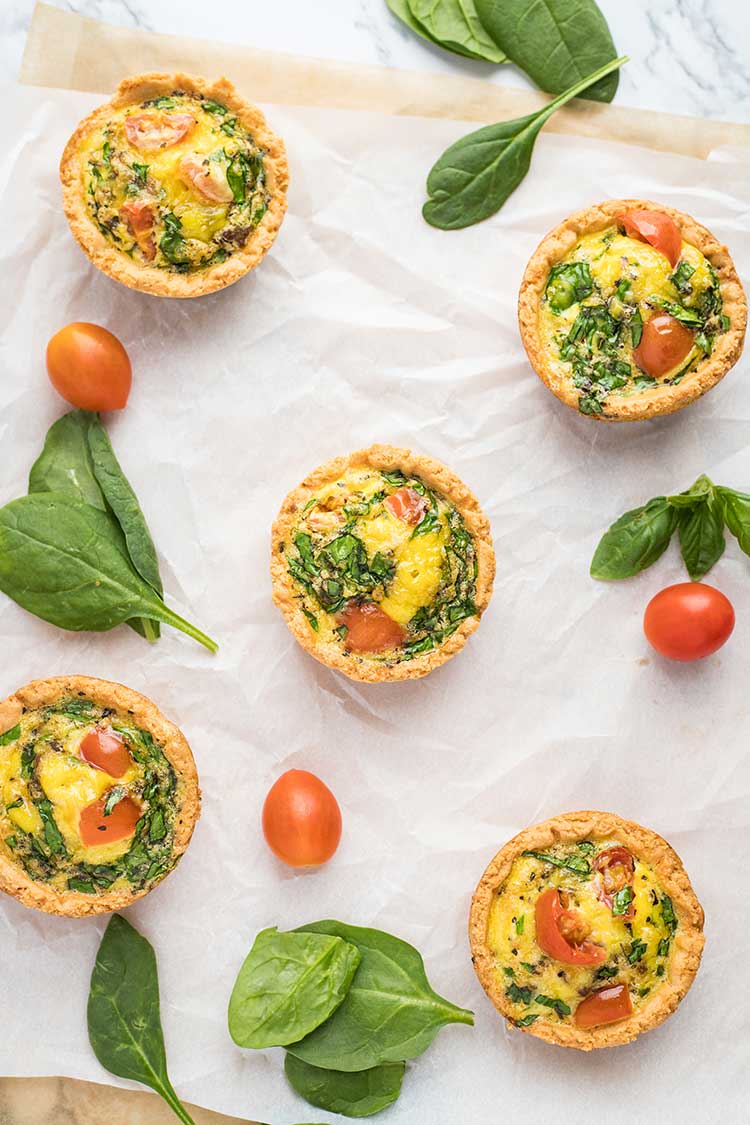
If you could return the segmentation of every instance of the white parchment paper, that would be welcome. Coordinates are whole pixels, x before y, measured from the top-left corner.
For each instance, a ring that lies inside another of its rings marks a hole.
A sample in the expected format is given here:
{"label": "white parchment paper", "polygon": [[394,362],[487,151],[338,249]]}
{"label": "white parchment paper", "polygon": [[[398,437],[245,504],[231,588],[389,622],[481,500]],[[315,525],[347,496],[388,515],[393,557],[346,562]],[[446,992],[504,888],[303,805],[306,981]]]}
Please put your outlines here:
{"label": "white parchment paper", "polygon": [[[733,542],[711,577],[736,604],[738,627],[728,647],[707,662],[680,667],[654,657],[641,634],[641,614],[651,594],[685,575],[673,551],[639,579],[609,587],[588,578],[588,563],[601,531],[621,512],[655,494],[687,487],[702,470],[732,487],[750,488],[748,360],[705,399],[672,418],[614,428],[596,424],[559,405],[528,367],[516,332],[515,303],[523,266],[542,235],[570,211],[609,196],[654,198],[691,212],[729,244],[744,279],[750,269],[750,165],[700,161],[600,142],[543,135],[530,175],[497,218],[461,233],[435,232],[419,217],[426,173],[439,152],[463,131],[456,123],[317,110],[269,109],[269,119],[288,143],[292,175],[289,214],[272,254],[253,275],[223,293],[183,303],[133,293],[98,273],[75,245],[60,207],[57,162],[67,137],[95,97],[7,88],[0,121],[1,250],[0,503],[20,495],[49,425],[65,408],[46,382],[43,350],[51,333],[73,319],[103,323],[123,339],[135,366],[134,392],[126,412],[108,421],[113,443],[152,523],[169,602],[222,642],[215,658],[169,628],[153,648],[125,628],[104,636],[64,634],[0,599],[1,697],[34,677],[78,672],[119,680],[145,692],[183,728],[195,750],[205,807],[191,847],[172,877],[127,914],[156,947],[172,1081],[186,1100],[276,1125],[331,1119],[305,1105],[284,1083],[281,1052],[243,1053],[227,1036],[225,1010],[235,975],[258,929],[332,916],[393,931],[419,946],[436,989],[476,1011],[476,1028],[450,1027],[408,1072],[402,1098],[383,1120],[420,1125],[536,1120],[552,1109],[555,1122],[741,1121],[747,1103],[750,970],[745,887],[750,823],[750,760],[747,755],[750,563]],[[586,807],[613,810],[663,833],[680,852],[706,910],[708,944],[697,982],[674,1018],[633,1045],[587,1056],[507,1032],[473,976],[465,932],[470,893],[497,847],[523,826],[559,812]],[[412,446],[447,462],[478,493],[492,521],[499,566],[494,597],[481,627],[459,657],[421,683],[361,687],[319,666],[296,646],[270,599],[269,528],[285,493],[319,462],[377,440]],[[89,974],[106,920],[80,921],[44,917],[7,898],[0,905],[3,1028],[0,1070],[9,1075],[60,1074],[109,1082],[87,1045],[85,1015]],[[311,769],[329,782],[343,807],[345,833],[336,859],[316,874],[295,875],[274,860],[261,838],[260,809],[269,785],[291,766]]]}

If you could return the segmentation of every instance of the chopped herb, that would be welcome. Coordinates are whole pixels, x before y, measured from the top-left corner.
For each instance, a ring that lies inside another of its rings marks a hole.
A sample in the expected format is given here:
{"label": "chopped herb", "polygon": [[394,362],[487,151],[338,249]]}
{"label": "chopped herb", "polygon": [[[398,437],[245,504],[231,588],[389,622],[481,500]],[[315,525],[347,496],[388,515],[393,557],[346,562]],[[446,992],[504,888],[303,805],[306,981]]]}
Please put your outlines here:
{"label": "chopped herb", "polygon": [[643,327],[643,321],[640,309],[636,308],[630,319],[631,344],[634,349],[638,347],[642,339]]}
{"label": "chopped herb", "polygon": [[10,803],[6,805],[6,812],[16,808],[23,807],[24,803],[23,799],[20,797]]}
{"label": "chopped herb", "polygon": [[632,887],[628,885],[623,887],[613,895],[612,904],[612,912],[613,916],[618,916],[626,914],[630,905],[633,901],[634,897],[634,893]]}
{"label": "chopped herb", "polygon": [[661,901],[661,912],[663,921],[666,927],[673,933],[677,927],[677,919],[674,910],[672,900],[668,895],[663,895]]}
{"label": "chopped herb", "polygon": [[686,261],[681,259],[670,278],[676,289],[682,294],[691,294],[693,286],[690,283],[690,279],[695,272],[695,268]]}
{"label": "chopped herb", "polygon": [[632,965],[640,961],[647,949],[647,943],[635,938],[631,944],[630,950],[627,955],[627,962]]}
{"label": "chopped herb", "polygon": [[0,746],[6,746],[11,744],[19,739],[21,734],[21,725],[19,724],[0,735]]}
{"label": "chopped herb", "polygon": [[520,936],[524,933],[525,923],[525,915],[522,915],[516,919],[515,926],[516,934]]}
{"label": "chopped herb", "polygon": [[132,169],[141,185],[145,185],[146,183],[149,169],[149,165],[133,162]]}
{"label": "chopped herb", "polygon": [[204,99],[202,103],[202,107],[204,111],[213,115],[225,116],[228,112],[227,107],[211,99]]}
{"label": "chopped herb", "polygon": [[529,1014],[513,1022],[516,1027],[526,1027],[531,1025],[538,1019],[540,1018],[538,1014]]}
{"label": "chopped herb", "polygon": [[530,1004],[535,990],[530,986],[520,987],[513,982],[506,990],[506,996],[514,1003]]}
{"label": "chopped herb", "polygon": [[319,624],[317,618],[309,611],[302,606],[302,611],[313,631],[318,632],[319,630]]}
{"label": "chopped herb", "polygon": [[570,262],[556,265],[551,269],[545,290],[547,300],[552,310],[556,313],[562,312],[593,293],[594,285],[588,262]]}
{"label": "chopped herb", "polygon": [[110,816],[114,809],[125,796],[125,789],[121,786],[115,786],[108,794],[104,804],[103,815],[106,817]]}
{"label": "chopped herb", "polygon": [[658,942],[657,952],[658,956],[665,957],[668,955],[671,943],[671,938],[663,938]]}
{"label": "chopped herb", "polygon": [[521,854],[526,857],[531,857],[559,868],[570,870],[580,875],[587,876],[591,874],[591,866],[587,859],[580,856],[557,857],[549,853],[530,851],[525,851]]}
{"label": "chopped herb", "polygon": [[515,975],[515,970],[510,966],[503,966],[503,972],[512,979]]}
{"label": "chopped herb", "polygon": [[37,807],[44,826],[44,835],[46,844],[51,854],[67,855],[67,850],[62,836],[54,818],[52,803],[46,798],[38,802]]}
{"label": "chopped herb", "polygon": [[29,743],[23,747],[21,754],[21,777],[26,780],[31,779],[36,758],[36,752],[33,743]]}
{"label": "chopped herb", "polygon": [[595,980],[606,980],[614,978],[618,973],[617,966],[601,965],[597,971],[594,977]]}
{"label": "chopped herb", "polygon": [[554,1010],[561,1019],[571,1014],[571,1009],[568,1004],[561,1000],[552,998],[541,994],[536,996],[535,1003],[548,1007]]}

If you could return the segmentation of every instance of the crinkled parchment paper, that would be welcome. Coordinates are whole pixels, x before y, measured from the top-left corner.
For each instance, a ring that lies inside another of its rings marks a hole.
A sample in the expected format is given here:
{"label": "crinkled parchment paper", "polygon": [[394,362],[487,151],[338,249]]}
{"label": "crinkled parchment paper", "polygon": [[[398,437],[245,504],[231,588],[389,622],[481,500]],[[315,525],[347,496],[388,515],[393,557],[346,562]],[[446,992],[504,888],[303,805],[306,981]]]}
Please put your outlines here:
{"label": "crinkled parchment paper", "polygon": [[[229,1039],[224,1014],[235,975],[258,929],[330,916],[389,929],[419,946],[436,989],[476,1011],[477,1027],[449,1027],[407,1074],[404,1093],[386,1120],[411,1125],[532,1119],[550,1105],[557,1121],[598,1120],[739,1121],[746,1091],[749,970],[745,897],[741,890],[750,818],[750,761],[747,755],[749,562],[732,543],[711,577],[738,607],[737,634],[718,656],[694,666],[667,665],[648,651],[639,622],[648,597],[684,573],[673,551],[637,580],[608,587],[587,577],[597,537],[616,515],[654,494],[686,486],[702,471],[731,486],[750,487],[748,359],[705,399],[674,417],[622,427],[597,425],[560,406],[527,367],[515,324],[516,293],[525,262],[543,234],[567,213],[603,197],[637,195],[674,204],[694,214],[730,245],[743,278],[750,269],[749,163],[706,162],[598,141],[546,135],[538,143],[532,173],[497,218],[461,233],[435,232],[419,218],[427,170],[461,125],[325,110],[270,108],[270,123],[287,139],[292,173],[290,212],[274,250],[255,273],[227,291],[185,303],[133,293],[98,273],[75,245],[60,207],[56,165],[68,133],[97,100],[90,95],[6,88],[2,121],[2,375],[0,379],[0,502],[19,496],[48,426],[65,409],[45,382],[44,345],[56,328],[78,318],[105,324],[122,338],[135,364],[135,389],[126,413],[108,420],[114,445],[145,507],[160,551],[168,600],[222,641],[216,658],[169,629],[153,649],[125,628],[105,636],[63,634],[1,599],[2,696],[33,677],[76,671],[120,680],[148,694],[188,734],[198,763],[206,804],[192,844],[174,875],[127,915],[157,947],[171,1077],[185,1100],[279,1125],[330,1120],[286,1088],[280,1052],[243,1053]],[[584,1057],[506,1030],[473,977],[465,931],[470,892],[496,848],[528,822],[580,807],[611,809],[660,831],[680,851],[707,913],[708,948],[695,986],[673,1019],[632,1046]],[[484,622],[460,656],[422,682],[360,687],[316,664],[296,646],[270,600],[269,528],[286,491],[321,460],[376,440],[412,446],[444,460],[478,493],[492,521],[499,565],[495,593]],[[6,898],[0,905],[3,978],[2,1073],[109,1079],[88,1048],[84,1017],[89,975],[104,922],[45,918]],[[345,834],[336,859],[317,874],[295,875],[276,862],[261,839],[262,798],[277,775],[291,766],[311,769],[330,783],[343,807]]]}

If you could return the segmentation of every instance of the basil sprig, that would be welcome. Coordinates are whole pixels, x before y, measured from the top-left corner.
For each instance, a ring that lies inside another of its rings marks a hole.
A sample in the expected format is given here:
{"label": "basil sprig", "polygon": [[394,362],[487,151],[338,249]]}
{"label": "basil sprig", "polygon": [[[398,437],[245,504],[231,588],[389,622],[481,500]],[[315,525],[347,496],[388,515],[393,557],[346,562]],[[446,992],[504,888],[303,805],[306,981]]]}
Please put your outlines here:
{"label": "basil sprig", "polygon": [[734,536],[743,552],[750,555],[750,494],[715,484],[703,473],[689,489],[675,495],[655,497],[643,505],[627,512],[611,525],[598,544],[590,568],[591,577],[604,580],[617,580],[634,576],[651,566],[666,550],[676,529],[678,533],[682,556],[691,579],[697,581],[703,578],[723,555],[725,548],[725,527]]}

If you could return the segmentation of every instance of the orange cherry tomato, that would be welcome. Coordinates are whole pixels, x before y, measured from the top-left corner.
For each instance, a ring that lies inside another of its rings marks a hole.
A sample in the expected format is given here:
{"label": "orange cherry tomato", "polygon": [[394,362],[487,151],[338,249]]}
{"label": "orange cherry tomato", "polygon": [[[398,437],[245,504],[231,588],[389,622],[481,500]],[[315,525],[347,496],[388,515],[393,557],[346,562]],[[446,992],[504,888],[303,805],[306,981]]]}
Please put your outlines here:
{"label": "orange cherry tomato", "polygon": [[345,647],[351,652],[378,652],[396,647],[405,641],[406,633],[402,626],[395,621],[376,605],[372,603],[358,603],[352,600],[337,614],[336,619],[340,625],[345,625],[348,631],[344,640]]}
{"label": "orange cherry tomato", "polygon": [[125,743],[124,739],[111,730],[97,728],[85,736],[81,743],[79,751],[80,757],[92,766],[105,772],[111,776],[118,778],[124,775],[132,764],[132,760]]}
{"label": "orange cherry tomato", "polygon": [[619,1021],[631,1015],[633,1010],[629,989],[625,984],[614,984],[591,993],[583,999],[577,1007],[574,1016],[574,1021],[577,1026],[583,1029],[590,1028]]}
{"label": "orange cherry tomato", "polygon": [[[596,896],[612,910],[614,895],[628,886],[633,889],[635,862],[633,855],[623,846],[616,846],[599,853],[594,862]],[[625,922],[631,922],[635,916],[635,904],[632,898],[625,912],[617,915]]]}
{"label": "orange cherry tomato", "polygon": [[163,112],[148,112],[126,117],[124,125],[128,142],[134,147],[143,152],[153,152],[176,145],[191,131],[195,124],[195,118],[188,114]]}
{"label": "orange cherry tomato", "polygon": [[130,392],[132,377],[130,361],[124,347],[114,335],[102,327],[94,324],[77,322],[68,325],[56,333],[48,343],[46,357],[48,374],[54,387],[63,398],[77,408],[90,411],[105,411],[122,409],[126,406]]}
{"label": "orange cherry tomato", "polygon": [[120,207],[119,216],[127,226],[147,261],[152,261],[156,256],[156,247],[154,238],[155,206],[147,200],[128,200]]}
{"label": "orange cherry tomato", "polygon": [[427,499],[415,490],[405,485],[386,498],[384,505],[394,517],[408,524],[415,525],[419,523],[428,505]]}
{"label": "orange cherry tomato", "polygon": [[698,582],[684,582],[665,588],[649,602],[644,615],[644,631],[649,642],[661,655],[677,661],[688,662],[704,658],[718,650],[730,638],[735,622],[735,614],[731,603],[725,595],[712,586]]}
{"label": "orange cherry tomato", "polygon": [[671,217],[661,212],[642,209],[637,209],[622,215],[621,221],[628,236],[634,239],[648,243],[667,257],[674,269],[681,257],[682,237],[679,229]]}
{"label": "orange cherry tomato", "polygon": [[225,172],[217,164],[199,156],[185,156],[180,163],[180,174],[184,181],[193,187],[206,200],[218,203],[227,203],[232,201],[234,197],[232,189],[229,185]]}
{"label": "orange cherry tomato", "polygon": [[84,845],[88,847],[112,843],[132,836],[141,814],[140,806],[129,797],[122,798],[113,808],[109,815],[104,814],[108,793],[98,800],[82,810],[79,820],[79,834]]}
{"label": "orange cherry tomato", "polygon": [[338,847],[342,831],[342,820],[340,808],[332,792],[316,775],[303,770],[289,770],[276,781],[267,795],[262,812],[262,825],[266,842],[275,855],[289,866],[302,868],[322,865],[332,858]]}
{"label": "orange cherry tomato", "polygon": [[536,902],[535,915],[537,944],[548,956],[563,963],[573,965],[592,965],[600,963],[606,958],[606,952],[603,947],[587,940],[585,932],[587,928],[582,916],[576,911],[565,909],[558,888],[550,887],[540,895]]}
{"label": "orange cherry tomato", "polygon": [[640,343],[634,350],[633,355],[638,367],[651,377],[659,377],[668,373],[687,357],[694,345],[694,336],[691,330],[667,313],[653,315],[644,325]]}

